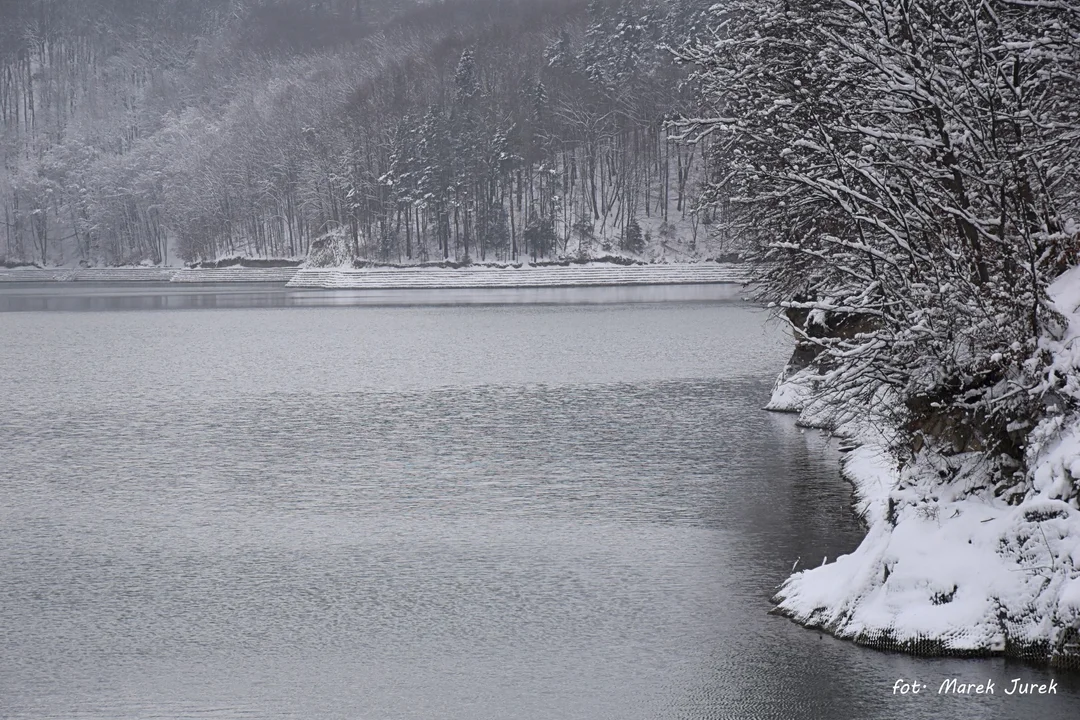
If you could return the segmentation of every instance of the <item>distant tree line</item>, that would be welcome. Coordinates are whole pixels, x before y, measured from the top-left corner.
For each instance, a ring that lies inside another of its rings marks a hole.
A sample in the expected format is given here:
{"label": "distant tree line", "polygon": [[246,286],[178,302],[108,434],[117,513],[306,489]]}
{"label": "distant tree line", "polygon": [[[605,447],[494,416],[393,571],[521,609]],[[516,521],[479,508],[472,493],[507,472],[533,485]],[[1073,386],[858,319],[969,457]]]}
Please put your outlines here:
{"label": "distant tree line", "polygon": [[392,261],[456,258],[507,260],[663,248],[693,253],[712,215],[695,213],[699,183],[709,170],[705,146],[670,139],[666,123],[693,110],[698,99],[687,68],[670,53],[705,25],[710,3],[702,0],[453,0],[435,3],[372,0],[0,0],[0,203],[3,207],[0,262],[120,264],[228,257],[303,257],[316,238],[331,235],[347,240],[357,258]]}

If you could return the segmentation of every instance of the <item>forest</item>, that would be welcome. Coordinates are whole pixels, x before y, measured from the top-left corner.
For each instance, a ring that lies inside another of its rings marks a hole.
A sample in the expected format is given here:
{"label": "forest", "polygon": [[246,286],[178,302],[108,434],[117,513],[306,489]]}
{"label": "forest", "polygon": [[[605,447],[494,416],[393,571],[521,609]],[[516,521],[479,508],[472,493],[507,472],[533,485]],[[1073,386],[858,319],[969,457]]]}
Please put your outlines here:
{"label": "forest", "polygon": [[[1068,322],[1046,292],[1056,277],[1077,264],[1080,245],[1080,5],[1039,0],[877,0],[865,2],[734,0],[713,16],[713,32],[684,51],[695,64],[713,116],[688,126],[688,131],[712,137],[717,170],[709,192],[729,230],[743,239],[756,269],[760,297],[785,313],[812,352],[835,406],[889,410],[881,422],[898,430],[897,445],[910,463],[929,437],[949,446],[949,454],[979,450],[1006,494],[1022,498],[1028,487],[1032,428],[1038,419],[1075,409],[1080,395],[1071,376],[1058,365],[1053,344],[1067,338]],[[944,459],[942,472],[952,477],[960,468]],[[1076,499],[1075,481],[1064,499]]]}
{"label": "forest", "polygon": [[352,258],[384,262],[502,260],[640,253],[693,257],[714,240],[711,212],[698,206],[709,164],[705,144],[673,139],[671,120],[692,114],[697,98],[688,68],[674,53],[702,26],[711,2],[643,0],[167,0],[3,0],[0,9],[0,203],[3,207],[0,264],[111,266],[192,262],[229,257],[302,259],[320,237],[344,244]]}

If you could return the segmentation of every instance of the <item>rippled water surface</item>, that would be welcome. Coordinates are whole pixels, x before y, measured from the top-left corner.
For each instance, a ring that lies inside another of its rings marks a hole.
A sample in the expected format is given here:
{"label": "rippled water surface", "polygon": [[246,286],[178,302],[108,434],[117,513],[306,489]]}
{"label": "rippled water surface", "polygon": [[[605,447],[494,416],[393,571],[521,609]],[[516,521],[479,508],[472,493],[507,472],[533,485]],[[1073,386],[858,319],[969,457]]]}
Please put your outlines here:
{"label": "rippled water surface", "polygon": [[[399,718],[643,720],[657,718],[1075,718],[1080,710],[1080,682],[1058,675],[1056,696],[1016,699],[1000,694],[1013,677],[1049,683],[1050,672],[996,661],[923,660],[865,650],[769,615],[770,596],[797,559],[804,565],[851,550],[862,538],[830,443],[761,408],[789,349],[782,332],[729,290],[598,289],[511,294],[292,293],[279,289],[31,288],[0,288],[0,311],[0,333],[0,718]],[[938,697],[936,685],[948,678],[998,683],[996,697]],[[935,687],[914,699],[891,694],[897,678],[917,678]]]}

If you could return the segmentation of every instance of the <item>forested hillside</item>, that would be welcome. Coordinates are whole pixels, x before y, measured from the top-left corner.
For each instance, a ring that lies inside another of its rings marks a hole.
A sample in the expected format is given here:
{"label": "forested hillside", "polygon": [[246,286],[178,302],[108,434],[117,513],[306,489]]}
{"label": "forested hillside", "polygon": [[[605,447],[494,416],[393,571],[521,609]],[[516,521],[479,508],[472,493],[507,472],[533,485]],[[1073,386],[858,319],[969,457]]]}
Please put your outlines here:
{"label": "forested hillside", "polygon": [[318,237],[334,237],[356,258],[400,262],[442,259],[507,260],[616,252],[686,257],[705,252],[707,214],[694,213],[700,180],[707,174],[705,147],[670,140],[666,121],[693,110],[696,94],[666,46],[680,46],[700,25],[709,3],[698,0],[451,0],[440,2],[389,0],[4,0],[0,5],[0,204],[4,208],[0,263],[117,265],[205,260],[231,256],[300,258]]}

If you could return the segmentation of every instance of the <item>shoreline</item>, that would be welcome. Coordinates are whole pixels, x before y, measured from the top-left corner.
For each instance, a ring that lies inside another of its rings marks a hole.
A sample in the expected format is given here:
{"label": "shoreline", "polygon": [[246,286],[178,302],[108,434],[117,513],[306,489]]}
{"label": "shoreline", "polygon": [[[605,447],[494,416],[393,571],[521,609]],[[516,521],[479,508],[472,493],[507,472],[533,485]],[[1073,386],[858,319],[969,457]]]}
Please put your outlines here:
{"label": "shoreline", "polygon": [[[798,424],[830,432],[844,441],[840,473],[853,487],[853,510],[864,523],[867,531],[857,550],[792,573],[776,591],[774,612],[807,627],[871,648],[928,657],[1001,657],[1072,672],[1080,671],[1080,512],[1066,491],[1080,471],[1080,418],[1072,416],[1047,419],[1033,430],[1029,459],[1030,475],[1024,496],[1001,497],[985,474],[979,451],[947,456],[925,449],[904,465],[889,451],[889,421],[875,423],[871,409],[841,412],[811,367],[799,369],[789,363],[778,379],[766,410],[799,414]],[[1050,295],[1071,326],[1061,341],[1045,340],[1063,377],[1075,377],[1080,367],[1080,351],[1072,341],[1080,337],[1080,309],[1074,299],[1080,268],[1073,268],[1052,285]]]}
{"label": "shoreline", "polygon": [[47,283],[184,283],[197,284],[276,283],[292,288],[345,289],[349,290],[526,288],[696,284],[744,284],[747,274],[740,264],[710,262],[636,265],[601,263],[507,267],[480,266],[459,268],[431,267],[399,268],[395,267],[351,268],[244,267],[208,268],[92,268],[80,269],[24,268],[0,269],[0,284],[28,282]]}
{"label": "shoreline", "polygon": [[[934,483],[923,468],[899,469],[884,447],[800,418],[799,424],[829,432],[851,444],[840,463],[840,475],[852,488],[852,510],[866,527],[866,534],[856,550],[791,574],[774,594],[775,613],[803,626],[864,647],[922,657],[1002,658],[1070,672],[1080,672],[1080,637],[1076,632],[1080,593],[1080,581],[1069,566],[1080,531],[1080,516],[1067,504],[1035,496],[1014,507],[980,494],[964,498],[955,486]],[[926,495],[929,486],[946,498]]]}
{"label": "shoreline", "polygon": [[288,283],[288,287],[356,290],[517,288],[614,286],[619,285],[658,285],[726,283],[743,284],[747,278],[742,266],[734,264],[700,263],[694,264],[642,265],[588,264],[563,266],[513,267],[419,268],[373,268],[369,269],[313,268],[301,269]]}

